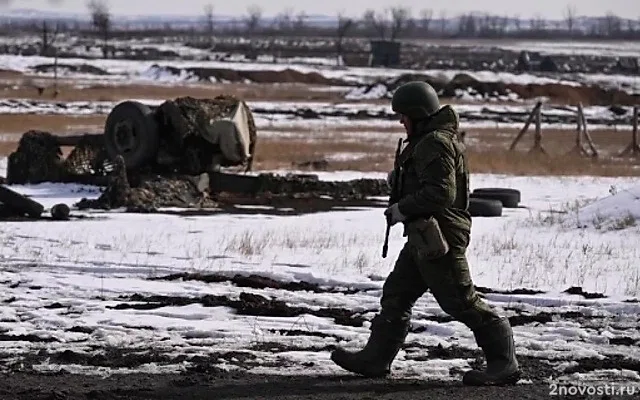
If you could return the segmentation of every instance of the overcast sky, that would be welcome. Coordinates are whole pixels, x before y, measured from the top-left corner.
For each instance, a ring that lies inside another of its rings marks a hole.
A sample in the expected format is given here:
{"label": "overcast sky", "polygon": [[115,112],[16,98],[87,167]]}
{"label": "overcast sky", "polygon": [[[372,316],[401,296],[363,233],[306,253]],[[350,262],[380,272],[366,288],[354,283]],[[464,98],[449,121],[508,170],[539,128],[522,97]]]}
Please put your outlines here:
{"label": "overcast sky", "polygon": [[[213,4],[215,14],[244,15],[249,5],[258,4],[266,15],[273,15],[289,7],[297,13],[303,11],[307,14],[318,14],[335,15],[340,11],[352,16],[361,16],[365,9],[372,8],[379,10],[395,5],[410,7],[416,17],[423,8],[434,9],[434,16],[440,15],[441,11],[446,11],[448,16],[470,11],[486,12],[512,16],[519,15],[524,18],[538,14],[547,18],[562,18],[563,13],[568,4],[574,4],[579,14],[591,16],[603,15],[609,11],[628,18],[640,18],[640,0],[462,0],[441,1],[425,0],[262,0],[106,0],[113,14],[189,14],[196,15],[201,14],[206,4]],[[43,10],[53,10],[82,12],[86,10],[87,0],[0,0],[0,3],[10,3],[10,8],[33,8]]]}

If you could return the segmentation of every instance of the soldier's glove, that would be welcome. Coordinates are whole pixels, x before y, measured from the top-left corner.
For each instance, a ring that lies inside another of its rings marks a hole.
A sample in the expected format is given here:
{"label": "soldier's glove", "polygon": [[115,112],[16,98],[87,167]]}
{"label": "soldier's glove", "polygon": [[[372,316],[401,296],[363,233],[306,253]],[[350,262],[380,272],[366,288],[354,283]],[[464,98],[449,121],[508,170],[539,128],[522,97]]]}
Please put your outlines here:
{"label": "soldier's glove", "polygon": [[395,170],[392,170],[388,173],[387,178],[387,184],[391,187],[393,187],[395,179]]}
{"label": "soldier's glove", "polygon": [[406,216],[401,213],[398,206],[398,203],[396,203],[386,209],[384,213],[390,225],[394,225],[399,222],[405,221],[406,220]]}

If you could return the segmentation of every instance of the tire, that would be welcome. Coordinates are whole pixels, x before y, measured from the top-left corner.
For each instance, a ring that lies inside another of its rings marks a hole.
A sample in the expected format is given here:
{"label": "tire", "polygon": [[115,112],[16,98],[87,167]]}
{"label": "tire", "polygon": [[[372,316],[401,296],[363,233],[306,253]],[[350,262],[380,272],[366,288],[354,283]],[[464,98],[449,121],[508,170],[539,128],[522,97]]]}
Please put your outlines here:
{"label": "tire", "polygon": [[512,194],[517,197],[517,201],[521,203],[521,193],[519,190],[508,188],[478,188],[473,191],[475,193],[491,192],[492,193],[508,193]]}
{"label": "tire", "polygon": [[473,198],[469,198],[469,206],[468,210],[472,217],[497,217],[502,216],[503,207],[501,202],[497,200],[489,199]]}
{"label": "tire", "polygon": [[494,191],[485,190],[481,191],[475,191],[469,196],[473,198],[484,199],[497,200],[501,202],[503,207],[508,208],[517,208],[519,204],[519,194],[514,192],[498,191]]}
{"label": "tire", "polygon": [[0,184],[0,202],[19,213],[26,214],[30,217],[35,218],[39,218],[44,210],[44,206],[37,202]]}
{"label": "tire", "polygon": [[141,103],[133,101],[124,101],[115,106],[108,116],[105,125],[105,146],[109,156],[113,161],[119,155],[123,156],[127,168],[131,169],[141,167],[156,157],[159,147],[159,127],[154,118],[154,112],[147,106]]}

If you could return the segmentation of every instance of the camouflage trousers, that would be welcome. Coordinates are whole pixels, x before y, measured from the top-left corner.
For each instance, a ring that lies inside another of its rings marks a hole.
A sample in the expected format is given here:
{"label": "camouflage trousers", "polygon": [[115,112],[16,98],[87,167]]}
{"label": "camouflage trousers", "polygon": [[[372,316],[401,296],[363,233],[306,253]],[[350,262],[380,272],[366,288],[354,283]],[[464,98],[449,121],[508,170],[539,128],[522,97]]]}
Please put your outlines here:
{"label": "camouflage trousers", "polygon": [[444,256],[436,259],[428,260],[421,259],[408,241],[400,253],[393,270],[384,283],[382,296],[380,317],[386,320],[401,323],[408,323],[414,303],[429,289],[443,311],[467,326],[473,331],[484,325],[492,323],[499,319],[499,315],[482,300],[476,291],[471,278],[464,249],[453,248]]}

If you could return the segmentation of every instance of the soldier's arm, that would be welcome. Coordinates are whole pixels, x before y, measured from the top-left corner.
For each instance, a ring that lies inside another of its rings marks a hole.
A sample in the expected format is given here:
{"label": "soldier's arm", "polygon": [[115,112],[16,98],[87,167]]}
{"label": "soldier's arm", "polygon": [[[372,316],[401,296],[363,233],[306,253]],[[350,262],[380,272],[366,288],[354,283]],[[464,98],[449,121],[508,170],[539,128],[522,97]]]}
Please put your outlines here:
{"label": "soldier's arm", "polygon": [[422,187],[416,192],[404,197],[397,203],[401,213],[409,217],[413,216],[433,214],[452,206],[456,196],[455,179],[455,152],[450,142],[436,134],[426,139],[415,148],[414,164]]}

